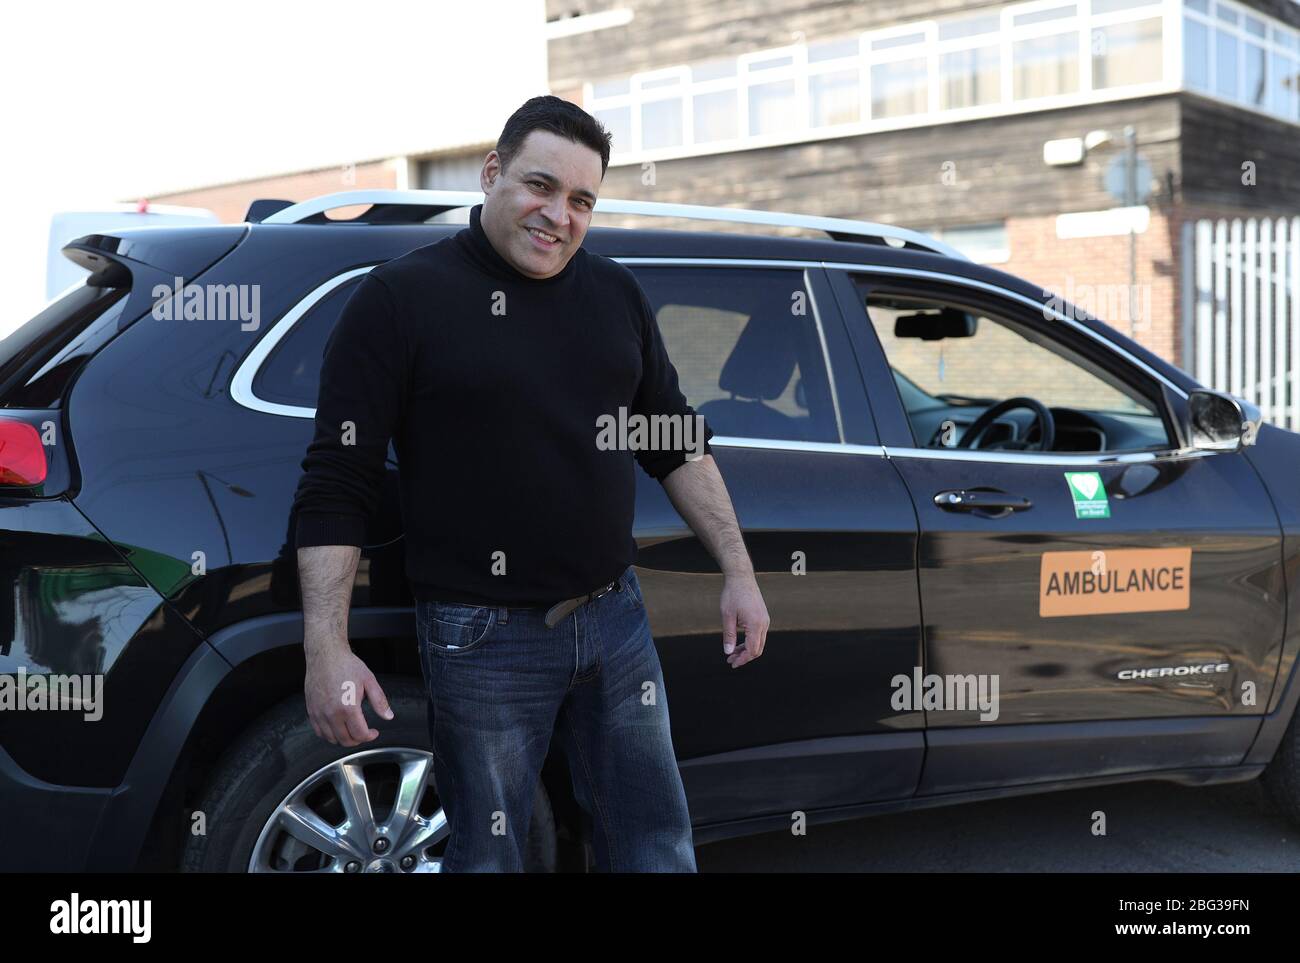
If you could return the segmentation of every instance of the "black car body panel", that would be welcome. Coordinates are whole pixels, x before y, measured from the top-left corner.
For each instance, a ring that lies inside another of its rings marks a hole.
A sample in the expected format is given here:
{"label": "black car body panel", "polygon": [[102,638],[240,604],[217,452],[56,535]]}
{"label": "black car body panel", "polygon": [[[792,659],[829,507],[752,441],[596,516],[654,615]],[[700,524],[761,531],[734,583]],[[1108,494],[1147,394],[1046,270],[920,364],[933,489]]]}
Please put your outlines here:
{"label": "black car body panel", "polygon": [[67,500],[0,500],[0,580],[9,587],[0,600],[5,635],[0,644],[0,674],[103,675],[101,712],[18,710],[0,712],[0,743],[10,758],[34,778],[53,783],[101,787],[117,786],[143,733],[181,665],[202,641],[197,632],[165,604],[141,571],[166,570],[168,560],[137,551],[134,565]]}

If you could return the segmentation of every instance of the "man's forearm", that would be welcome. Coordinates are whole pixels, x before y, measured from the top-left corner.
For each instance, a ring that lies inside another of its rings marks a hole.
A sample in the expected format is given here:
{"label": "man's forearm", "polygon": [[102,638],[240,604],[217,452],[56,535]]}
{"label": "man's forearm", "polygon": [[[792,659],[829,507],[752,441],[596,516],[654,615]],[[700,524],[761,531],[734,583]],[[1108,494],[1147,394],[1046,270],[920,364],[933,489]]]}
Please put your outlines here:
{"label": "man's forearm", "polygon": [[310,652],[312,648],[340,644],[347,645],[347,625],[351,595],[360,554],[359,547],[344,545],[329,545],[297,548],[297,553],[304,620],[304,642]]}
{"label": "man's forearm", "polygon": [[662,484],[674,507],[713,556],[726,576],[753,576],[752,564],[744,544],[734,509],[719,470],[712,455],[706,454],[700,458],[683,463],[664,478]]}

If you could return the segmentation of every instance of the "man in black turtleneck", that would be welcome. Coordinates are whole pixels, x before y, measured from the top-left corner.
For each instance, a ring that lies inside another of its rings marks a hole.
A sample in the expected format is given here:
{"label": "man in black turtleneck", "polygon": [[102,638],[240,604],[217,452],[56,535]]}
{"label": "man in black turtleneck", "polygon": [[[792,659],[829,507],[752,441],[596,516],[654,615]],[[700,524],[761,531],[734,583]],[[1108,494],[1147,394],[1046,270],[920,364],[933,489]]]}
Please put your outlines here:
{"label": "man in black turtleneck", "polygon": [[[538,775],[554,729],[567,753],[578,798],[591,817],[598,866],[614,870],[694,870],[688,813],[671,743],[662,677],[632,562],[636,464],[663,484],[674,505],[712,553],[726,576],[721,602],[725,654],[733,668],[761,655],[769,619],[724,486],[710,453],[709,431],[682,395],[650,304],[630,270],[581,247],[608,161],[610,137],[588,113],[556,97],[531,99],[510,118],[480,174],[486,201],[472,209],[468,229],[370,270],[352,294],[325,349],[315,427],[294,506],[304,612],[307,711],[318,736],[350,748],[378,737],[346,690],[364,694],[383,718],[393,717],[375,677],[347,646],[347,612],[367,516],[376,505],[390,438],[398,455],[407,572],[415,598],[422,671],[429,690],[435,782],[451,827],[442,869],[521,869]],[[675,447],[635,448],[601,442],[599,425],[640,417],[679,426]]]}

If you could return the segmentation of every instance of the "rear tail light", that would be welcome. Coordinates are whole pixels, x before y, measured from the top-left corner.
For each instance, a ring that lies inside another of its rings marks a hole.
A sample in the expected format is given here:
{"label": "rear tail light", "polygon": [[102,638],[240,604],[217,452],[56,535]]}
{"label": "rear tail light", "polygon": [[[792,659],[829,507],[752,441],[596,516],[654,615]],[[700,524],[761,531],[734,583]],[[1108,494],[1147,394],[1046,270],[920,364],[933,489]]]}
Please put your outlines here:
{"label": "rear tail light", "polygon": [[13,487],[31,487],[43,482],[47,475],[47,464],[46,453],[38,432],[33,426],[24,422],[0,418],[0,486]]}

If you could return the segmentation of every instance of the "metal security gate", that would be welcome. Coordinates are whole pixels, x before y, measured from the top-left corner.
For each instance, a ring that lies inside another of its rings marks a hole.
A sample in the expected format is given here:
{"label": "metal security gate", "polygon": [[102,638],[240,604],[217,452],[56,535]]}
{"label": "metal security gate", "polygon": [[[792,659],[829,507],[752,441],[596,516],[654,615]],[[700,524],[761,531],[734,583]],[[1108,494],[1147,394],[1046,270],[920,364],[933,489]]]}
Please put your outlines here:
{"label": "metal security gate", "polygon": [[1300,430],[1300,217],[1187,221],[1182,228],[1182,366],[1204,385],[1242,397],[1258,406],[1265,421],[1290,430]]}

